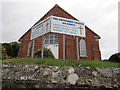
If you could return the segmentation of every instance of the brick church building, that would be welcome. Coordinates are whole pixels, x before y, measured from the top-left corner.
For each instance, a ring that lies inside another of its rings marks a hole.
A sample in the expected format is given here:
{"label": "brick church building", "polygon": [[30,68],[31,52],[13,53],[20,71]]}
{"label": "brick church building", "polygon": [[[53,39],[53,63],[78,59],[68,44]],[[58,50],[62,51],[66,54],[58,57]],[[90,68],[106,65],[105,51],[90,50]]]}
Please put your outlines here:
{"label": "brick church building", "polygon": [[[63,34],[59,33],[55,33],[51,32],[44,34],[44,47],[49,48],[52,52],[54,55],[56,59],[70,59],[87,60],[101,60],[101,55],[99,46],[99,42],[100,36],[98,35],[85,25],[85,31],[86,36],[84,37],[78,37],[78,43],[76,43],[76,36],[72,35]],[[32,51],[34,52],[38,51],[37,50],[42,48],[42,36],[40,36],[34,39],[34,41],[30,39],[31,35],[31,31],[32,27],[19,39],[20,43],[20,47],[18,53],[18,57],[33,57],[34,53],[33,55]],[[78,20],[70,14],[64,10],[59,6],[57,4],[49,11],[39,20],[33,26],[50,16],[55,16],[69,19],[74,20]],[[63,38],[64,36],[64,40]],[[33,44],[34,42],[34,46]]]}

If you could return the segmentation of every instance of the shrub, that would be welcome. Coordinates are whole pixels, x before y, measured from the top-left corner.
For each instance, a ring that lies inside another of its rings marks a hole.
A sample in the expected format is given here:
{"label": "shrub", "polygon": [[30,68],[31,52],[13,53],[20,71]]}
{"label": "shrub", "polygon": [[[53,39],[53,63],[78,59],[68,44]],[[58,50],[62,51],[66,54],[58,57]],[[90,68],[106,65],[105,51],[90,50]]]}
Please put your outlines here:
{"label": "shrub", "polygon": [[[47,58],[55,58],[51,50],[47,48],[44,48],[44,56],[42,57]],[[34,53],[34,57],[40,58],[41,56],[41,49],[39,50]]]}
{"label": "shrub", "polygon": [[5,59],[9,59],[9,56],[7,54],[6,48],[2,48],[2,60]]}
{"label": "shrub", "polygon": [[13,49],[13,53],[14,51],[13,56],[14,58],[17,57],[18,52],[19,48],[19,43],[17,42],[11,42],[10,44]]}
{"label": "shrub", "polygon": [[3,47],[6,49],[7,53],[7,54],[10,58],[14,58],[18,56],[17,55],[19,47],[19,43],[17,42],[13,42],[9,43],[3,43],[2,46]]}
{"label": "shrub", "polygon": [[120,53],[115,53],[117,54],[112,54],[114,55],[110,56],[109,61],[115,62],[119,62],[120,64]]}
{"label": "shrub", "polygon": [[2,47],[6,49],[7,54],[11,59],[13,57],[14,53],[12,46],[11,47],[10,43],[4,43],[3,42]]}

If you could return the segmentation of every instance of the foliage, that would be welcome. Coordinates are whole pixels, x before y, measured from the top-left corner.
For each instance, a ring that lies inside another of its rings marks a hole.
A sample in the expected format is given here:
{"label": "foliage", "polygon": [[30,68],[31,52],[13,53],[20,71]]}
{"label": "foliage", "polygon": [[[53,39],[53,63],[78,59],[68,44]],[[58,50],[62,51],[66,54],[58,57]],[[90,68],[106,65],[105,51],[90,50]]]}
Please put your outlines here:
{"label": "foliage", "polygon": [[10,45],[12,46],[14,54],[13,55],[14,58],[17,57],[18,52],[19,48],[19,43],[17,42],[11,42]]}
{"label": "foliage", "polygon": [[2,48],[2,59],[9,59],[9,56],[7,54],[6,48]]}
{"label": "foliage", "polygon": [[[54,56],[51,50],[47,48],[44,48],[44,56],[42,57],[47,58],[54,58]],[[43,50],[37,50],[39,51],[35,52],[34,57],[38,57],[37,58],[41,57],[41,51]]]}
{"label": "foliage", "polygon": [[0,60],[7,59],[9,59],[9,56],[7,54],[6,48],[2,47],[1,43],[0,46]]}
{"label": "foliage", "polygon": [[3,42],[2,47],[6,49],[7,53],[7,54],[10,58],[14,58],[18,56],[17,55],[19,47],[19,43],[15,42],[10,42],[12,43],[4,43]]}
{"label": "foliage", "polygon": [[117,62],[120,63],[120,53],[116,53],[116,54],[111,55],[109,59],[109,61],[113,62]]}
{"label": "foliage", "polygon": [[120,63],[111,62],[107,61],[98,61],[88,60],[90,61],[83,60],[77,61],[79,60],[64,59],[66,60],[59,59],[45,58],[44,59],[38,58],[14,58],[10,60],[8,59],[9,60],[4,60],[3,63],[10,64],[36,64],[46,66],[78,66],[93,67],[120,67]]}
{"label": "foliage", "polygon": [[14,54],[14,52],[12,46],[8,43],[4,43],[3,42],[2,47],[6,49],[7,53],[7,55],[11,57],[12,58]]}

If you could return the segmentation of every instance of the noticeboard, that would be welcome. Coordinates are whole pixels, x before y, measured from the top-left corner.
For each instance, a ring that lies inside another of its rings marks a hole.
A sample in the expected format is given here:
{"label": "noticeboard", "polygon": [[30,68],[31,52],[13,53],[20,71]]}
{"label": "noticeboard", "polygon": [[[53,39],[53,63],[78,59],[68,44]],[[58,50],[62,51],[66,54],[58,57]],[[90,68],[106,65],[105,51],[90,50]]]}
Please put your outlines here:
{"label": "noticeboard", "polygon": [[64,18],[53,16],[51,16],[49,17],[35,25],[35,26],[32,27],[31,38],[31,40],[35,38],[45,34],[45,33],[52,32],[58,33],[71,35],[85,37],[85,24],[82,22],[74,20]]}

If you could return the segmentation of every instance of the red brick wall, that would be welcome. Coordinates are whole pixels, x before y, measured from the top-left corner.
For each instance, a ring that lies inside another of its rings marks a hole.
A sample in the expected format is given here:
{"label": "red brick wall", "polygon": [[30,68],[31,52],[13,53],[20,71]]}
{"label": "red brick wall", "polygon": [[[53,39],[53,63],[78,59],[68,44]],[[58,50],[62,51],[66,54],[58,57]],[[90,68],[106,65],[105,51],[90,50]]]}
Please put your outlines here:
{"label": "red brick wall", "polygon": [[30,38],[31,30],[30,30],[22,37],[19,50],[18,53],[18,57],[26,57],[27,55],[28,43],[30,42]]}
{"label": "red brick wall", "polygon": [[[80,40],[83,39],[86,41],[86,47],[87,53],[87,57],[83,58],[80,58],[80,60],[94,60],[92,59],[100,60],[101,58],[99,47],[99,42],[94,39],[93,37],[95,36],[91,31],[86,28],[86,33],[87,37],[83,38],[81,37],[80,36],[78,40],[79,42],[78,41],[79,46],[78,44],[79,48],[79,56],[80,54]],[[76,52],[76,43],[75,38],[77,37],[69,35],[65,35],[65,58],[68,59],[77,59]],[[29,34],[30,36],[30,32],[28,32],[23,38],[21,43],[20,45],[19,54],[18,52],[18,57],[26,57],[27,55],[28,43],[30,42],[29,38],[30,40]],[[63,49],[63,44],[62,46],[63,41],[63,37],[62,34],[60,34],[56,33],[57,37],[58,37],[59,47],[59,58],[62,59],[63,57],[63,53],[62,55]],[[42,45],[42,38],[41,36],[35,39],[35,46],[34,51],[38,51],[36,50],[41,49]],[[48,35],[46,34],[43,36],[45,37]]]}
{"label": "red brick wall", "polygon": [[[88,59],[91,60],[96,59],[94,60],[99,59],[100,61],[101,58],[99,46],[99,41],[97,41],[94,39],[94,35],[95,36],[97,35],[95,34],[90,30],[87,28],[86,29],[86,37],[85,38],[87,46],[87,51]],[[94,55],[96,54],[99,56]],[[94,49],[96,49],[96,53],[95,50]]]}
{"label": "red brick wall", "polygon": [[[99,42],[95,41],[95,39],[93,38],[96,34],[94,33],[86,27],[86,36],[85,38],[79,37],[79,42],[80,40],[80,39],[84,39],[86,41],[87,55],[89,57],[81,58],[79,59],[84,60],[86,60],[84,59],[89,60],[97,59],[100,60],[101,58],[101,56],[99,48]],[[66,59],[77,59],[76,52],[76,47],[75,36],[66,35],[65,38],[66,36],[66,45],[65,43],[66,49],[65,47],[66,51],[65,49],[66,56],[65,54]],[[46,18],[51,15],[58,16],[58,17],[62,17],[70,19],[73,19],[74,21],[75,18],[71,16],[71,15],[67,13],[62,9],[59,7],[54,7],[45,15],[43,15],[45,16],[41,18],[38,22],[45,19]],[[18,53],[18,57],[26,57],[27,55],[28,44],[30,41],[30,36],[31,30],[29,30],[22,38],[22,43],[21,41],[20,48]],[[63,38],[62,34],[60,34],[56,33],[57,37],[58,35],[59,45],[59,58],[63,59],[62,58],[63,56],[62,51],[63,53],[62,41],[63,43],[62,36]],[[35,46],[34,51],[36,51],[41,48],[42,44],[42,38],[41,36],[35,39]],[[43,35],[46,37],[47,34]],[[79,46],[79,51],[80,49],[80,44]]]}

